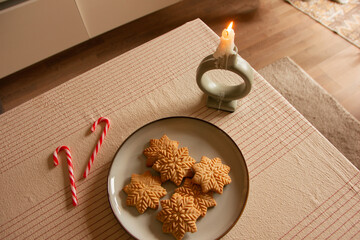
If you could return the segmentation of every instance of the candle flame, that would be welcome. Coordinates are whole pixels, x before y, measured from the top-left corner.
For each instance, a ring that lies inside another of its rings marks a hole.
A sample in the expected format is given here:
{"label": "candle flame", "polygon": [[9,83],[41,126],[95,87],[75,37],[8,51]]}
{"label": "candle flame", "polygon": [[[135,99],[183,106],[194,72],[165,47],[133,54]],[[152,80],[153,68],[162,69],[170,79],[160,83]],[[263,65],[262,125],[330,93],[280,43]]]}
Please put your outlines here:
{"label": "candle flame", "polygon": [[229,25],[227,29],[229,32],[231,30],[233,25],[233,20]]}

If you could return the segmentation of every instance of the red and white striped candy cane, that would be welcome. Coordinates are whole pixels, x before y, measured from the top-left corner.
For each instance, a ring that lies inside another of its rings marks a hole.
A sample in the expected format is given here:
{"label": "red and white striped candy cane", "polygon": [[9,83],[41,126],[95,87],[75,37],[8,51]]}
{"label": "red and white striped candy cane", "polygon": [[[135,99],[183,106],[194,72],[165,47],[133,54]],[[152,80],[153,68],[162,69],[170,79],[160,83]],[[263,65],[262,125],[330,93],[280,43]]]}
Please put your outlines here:
{"label": "red and white striped candy cane", "polygon": [[89,174],[90,169],[94,161],[94,159],[99,150],[100,147],[106,135],[108,130],[110,127],[110,121],[108,118],[104,117],[100,117],[97,121],[96,120],[92,126],[91,131],[94,132],[96,127],[100,122],[104,121],[106,124],[106,125],[98,142],[91,156],[86,169],[83,175],[84,178],[86,178]]}
{"label": "red and white striped candy cane", "polygon": [[70,150],[67,146],[60,146],[54,151],[53,156],[53,158],[55,166],[59,165],[58,156],[59,151],[63,150],[66,152],[68,168],[69,172],[70,185],[71,189],[72,197],[72,202],[75,207],[76,205],[77,207],[78,203],[76,192],[75,180],[73,168],[72,159],[71,155]]}

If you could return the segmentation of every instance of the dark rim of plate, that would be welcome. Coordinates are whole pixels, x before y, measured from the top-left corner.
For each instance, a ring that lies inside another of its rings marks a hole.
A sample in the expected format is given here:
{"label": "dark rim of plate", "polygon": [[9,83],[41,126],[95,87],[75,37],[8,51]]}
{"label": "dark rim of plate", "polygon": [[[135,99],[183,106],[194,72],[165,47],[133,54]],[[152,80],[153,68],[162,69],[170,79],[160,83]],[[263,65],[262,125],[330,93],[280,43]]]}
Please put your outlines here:
{"label": "dark rim of plate", "polygon": [[108,172],[108,179],[107,184],[108,192],[107,190],[109,204],[112,210],[112,213],[119,223],[127,233],[131,236],[136,239],[139,239],[134,236],[124,227],[115,214],[114,211],[113,207],[110,201],[109,184],[109,180],[110,172],[116,156],[124,144],[136,133],[147,126],[152,124],[158,122],[171,119],[177,119],[175,118],[181,119],[181,118],[194,120],[203,122],[208,124],[214,127],[219,130],[226,136],[230,139],[237,148],[244,161],[245,168],[247,180],[247,190],[244,205],[235,221],[228,228],[228,229],[217,237],[214,239],[219,239],[226,235],[229,231],[233,228],[240,218],[246,206],[248,198],[249,192],[249,184],[250,180],[249,177],[249,173],[245,159],[240,149],[233,139],[223,130],[214,124],[211,123],[205,120],[193,117],[183,116],[170,116],[172,117],[167,117],[158,119],[150,122],[142,126],[129,135],[122,143],[115,154]]}

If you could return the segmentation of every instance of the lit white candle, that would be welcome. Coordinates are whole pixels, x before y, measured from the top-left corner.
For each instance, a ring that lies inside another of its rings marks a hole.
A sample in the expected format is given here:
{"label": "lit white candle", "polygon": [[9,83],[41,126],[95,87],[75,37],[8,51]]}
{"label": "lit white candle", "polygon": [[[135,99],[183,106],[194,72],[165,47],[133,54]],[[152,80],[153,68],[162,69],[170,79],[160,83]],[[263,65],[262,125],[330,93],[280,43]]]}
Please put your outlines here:
{"label": "lit white candle", "polygon": [[236,53],[234,50],[235,44],[234,46],[234,41],[235,33],[233,29],[232,28],[233,22],[231,22],[227,28],[223,30],[222,35],[220,39],[220,43],[217,49],[213,55],[215,58],[219,58],[224,56],[224,55],[228,56]]}

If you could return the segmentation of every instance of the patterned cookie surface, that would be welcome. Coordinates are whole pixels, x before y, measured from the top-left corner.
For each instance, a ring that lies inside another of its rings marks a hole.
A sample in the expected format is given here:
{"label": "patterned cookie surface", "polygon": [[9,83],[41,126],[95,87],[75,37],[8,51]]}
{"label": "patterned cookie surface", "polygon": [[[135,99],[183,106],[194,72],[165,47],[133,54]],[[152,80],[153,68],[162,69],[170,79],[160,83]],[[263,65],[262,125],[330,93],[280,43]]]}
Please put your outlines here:
{"label": "patterned cookie surface", "polygon": [[150,146],[143,151],[143,153],[147,158],[146,162],[146,166],[151,167],[159,158],[160,151],[163,151],[167,149],[167,147],[171,145],[177,148],[180,142],[171,140],[168,136],[164,134],[160,139],[151,139],[150,142]]}
{"label": "patterned cookie surface", "polygon": [[161,182],[160,177],[151,175],[150,171],[147,171],[141,175],[137,174],[132,174],[131,178],[131,182],[123,188],[124,192],[128,194],[126,201],[127,205],[136,207],[139,213],[144,213],[147,208],[157,209],[159,205],[159,199],[167,194],[166,189],[161,186]]}
{"label": "patterned cookie surface", "polygon": [[200,211],[202,217],[204,217],[205,216],[207,212],[207,208],[210,207],[216,206],[216,202],[214,198],[213,199],[213,194],[212,192],[204,193],[202,191],[201,186],[198,185],[193,183],[191,179],[187,178],[184,182],[183,186],[176,189],[175,188],[175,193],[177,193],[185,197],[193,197],[194,199],[194,207]]}
{"label": "patterned cookie surface", "polygon": [[230,167],[222,163],[221,158],[215,158],[211,159],[205,156],[203,156],[200,163],[194,164],[193,169],[195,173],[194,177],[192,179],[193,182],[201,186],[203,192],[214,191],[222,195],[224,185],[231,183],[231,179],[228,174],[230,171]]}
{"label": "patterned cookie surface", "polygon": [[183,238],[186,232],[191,232],[193,233],[197,231],[196,222],[197,219],[200,215],[200,211],[194,207],[194,199],[191,197],[184,197],[179,194],[174,193],[170,199],[164,200],[161,201],[162,210],[157,214],[157,219],[163,223],[162,231],[166,233],[172,233],[175,238],[179,240]]}
{"label": "patterned cookie surface", "polygon": [[166,151],[162,150],[160,155],[159,160],[157,160],[153,166],[153,169],[160,172],[162,182],[169,180],[173,182],[178,186],[180,185],[184,177],[188,175],[192,167],[195,163],[195,159],[189,156],[188,148],[184,147],[178,149],[172,145],[169,145]]}

